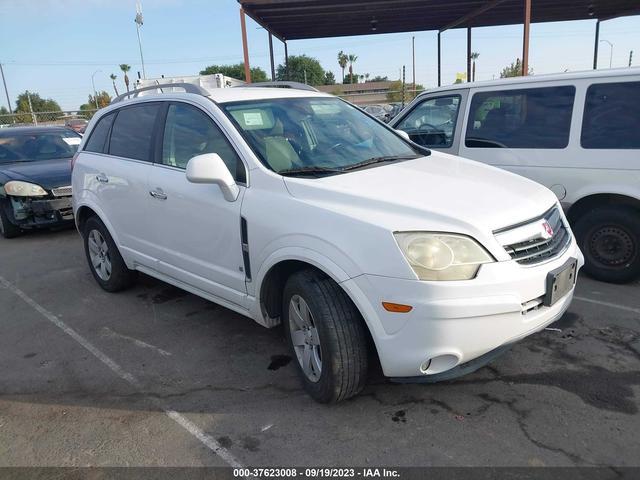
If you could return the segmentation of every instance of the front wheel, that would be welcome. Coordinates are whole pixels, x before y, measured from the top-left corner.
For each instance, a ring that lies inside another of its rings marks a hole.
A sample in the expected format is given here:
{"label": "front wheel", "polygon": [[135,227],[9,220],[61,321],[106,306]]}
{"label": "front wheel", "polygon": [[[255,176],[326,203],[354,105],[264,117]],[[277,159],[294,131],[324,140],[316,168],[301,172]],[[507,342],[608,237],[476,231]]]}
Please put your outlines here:
{"label": "front wheel", "polygon": [[286,284],[283,297],[283,321],[285,333],[293,356],[297,361],[298,370],[305,389],[316,401],[323,403],[333,403],[356,395],[364,388],[368,368],[367,345],[367,336],[363,320],[358,311],[346,294],[332,279],[312,270],[304,270],[291,275]]}
{"label": "front wheel", "polygon": [[577,220],[574,228],[577,239],[585,257],[584,271],[595,279],[607,282],[618,283],[625,283],[640,277],[640,212],[628,207],[617,207],[607,206],[594,209]]}
{"label": "front wheel", "polygon": [[7,239],[14,238],[20,235],[22,231],[19,227],[13,224],[9,219],[4,209],[4,205],[0,202],[0,235]]}

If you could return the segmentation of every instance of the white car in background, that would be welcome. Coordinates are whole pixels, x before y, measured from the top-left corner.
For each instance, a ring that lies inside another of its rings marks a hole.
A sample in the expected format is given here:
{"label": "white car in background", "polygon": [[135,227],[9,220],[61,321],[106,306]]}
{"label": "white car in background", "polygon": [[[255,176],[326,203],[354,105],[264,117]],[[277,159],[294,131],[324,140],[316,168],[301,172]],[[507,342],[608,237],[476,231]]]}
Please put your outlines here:
{"label": "white car in background", "polygon": [[[365,385],[370,352],[377,355],[385,375],[401,381],[433,381],[449,378],[477,369],[514,342],[540,330],[559,318],[569,306],[583,258],[554,193],[534,182],[496,168],[419,147],[345,101],[298,84],[287,88],[227,88],[209,92],[188,84],[163,87],[164,93],[117,100],[94,115],[73,165],[74,213],[94,279],[107,291],[118,291],[131,285],[138,270],[224,306],[270,328],[282,323],[305,388],[318,402],[334,402],[357,394]],[[186,93],[170,93],[171,87],[185,88]]]}

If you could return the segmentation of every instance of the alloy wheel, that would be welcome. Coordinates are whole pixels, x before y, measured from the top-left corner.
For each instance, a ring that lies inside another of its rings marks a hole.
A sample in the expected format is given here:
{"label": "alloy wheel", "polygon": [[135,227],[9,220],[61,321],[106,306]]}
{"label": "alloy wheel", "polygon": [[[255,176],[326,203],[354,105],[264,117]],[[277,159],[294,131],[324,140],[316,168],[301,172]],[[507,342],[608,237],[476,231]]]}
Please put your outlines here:
{"label": "alloy wheel", "polygon": [[319,335],[310,310],[308,305],[304,299],[299,295],[293,295],[289,303],[289,326],[293,347],[298,361],[306,377],[313,382],[318,382],[320,378],[322,370],[322,355]]}
{"label": "alloy wheel", "polygon": [[88,246],[90,259],[94,270],[100,279],[106,282],[111,277],[112,265],[107,243],[101,233],[97,230],[91,230],[88,237]]}

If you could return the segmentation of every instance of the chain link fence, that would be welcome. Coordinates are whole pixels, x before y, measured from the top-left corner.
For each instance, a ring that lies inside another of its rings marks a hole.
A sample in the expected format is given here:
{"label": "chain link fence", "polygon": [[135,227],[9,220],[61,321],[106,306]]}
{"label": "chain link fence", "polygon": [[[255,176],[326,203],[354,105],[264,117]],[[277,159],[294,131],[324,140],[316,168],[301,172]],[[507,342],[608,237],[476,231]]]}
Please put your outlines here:
{"label": "chain link fence", "polygon": [[7,128],[15,126],[31,126],[40,125],[45,126],[49,125],[58,126],[70,126],[90,120],[97,110],[73,110],[71,111],[39,112],[19,112],[11,114],[6,114],[0,115],[0,128]]}

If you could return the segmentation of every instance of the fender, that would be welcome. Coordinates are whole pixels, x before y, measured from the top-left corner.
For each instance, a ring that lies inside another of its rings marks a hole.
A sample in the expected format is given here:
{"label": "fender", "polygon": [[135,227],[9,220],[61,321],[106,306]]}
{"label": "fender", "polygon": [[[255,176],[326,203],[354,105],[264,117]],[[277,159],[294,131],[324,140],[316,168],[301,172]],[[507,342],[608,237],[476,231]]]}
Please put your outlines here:
{"label": "fender", "polygon": [[596,185],[586,185],[585,187],[578,190],[571,196],[571,201],[561,201],[562,205],[566,212],[572,205],[585,198],[594,195],[619,195],[628,197],[640,201],[640,188],[634,188],[630,185],[610,184],[600,184]]}

